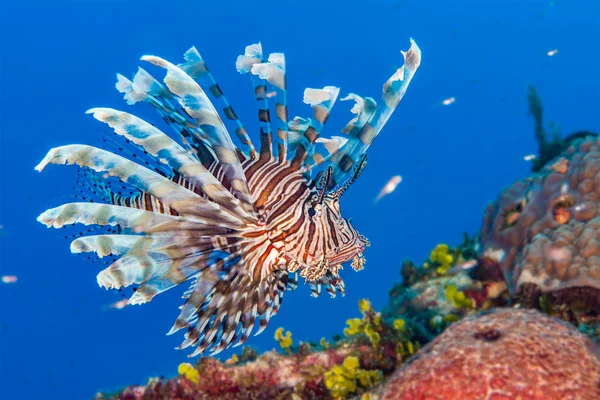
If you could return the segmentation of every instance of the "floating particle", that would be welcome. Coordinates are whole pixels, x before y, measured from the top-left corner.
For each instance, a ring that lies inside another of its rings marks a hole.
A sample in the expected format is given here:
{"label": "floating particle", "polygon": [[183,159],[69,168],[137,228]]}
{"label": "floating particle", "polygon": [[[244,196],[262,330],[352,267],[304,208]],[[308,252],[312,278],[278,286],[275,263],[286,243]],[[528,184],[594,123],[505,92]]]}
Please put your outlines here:
{"label": "floating particle", "polygon": [[121,309],[129,305],[129,299],[124,299],[114,303],[109,306],[111,308],[117,309]]}
{"label": "floating particle", "polygon": [[2,282],[6,284],[14,283],[17,282],[18,278],[17,276],[11,275],[5,275],[1,277]]}
{"label": "floating particle", "polygon": [[380,200],[387,195],[393,192],[396,188],[398,184],[402,182],[402,177],[398,175],[396,175],[391,178],[384,186],[379,193],[375,201],[376,202]]}
{"label": "floating particle", "polygon": [[558,49],[554,49],[552,50],[551,50],[547,52],[547,56],[551,56],[549,57],[556,55],[558,53]]}
{"label": "floating particle", "polygon": [[451,97],[446,99],[441,102],[442,105],[447,106],[452,104],[456,101],[455,97]]}
{"label": "floating particle", "polygon": [[530,154],[528,155],[527,155],[523,157],[524,161],[532,161],[538,158],[537,157],[535,154]]}

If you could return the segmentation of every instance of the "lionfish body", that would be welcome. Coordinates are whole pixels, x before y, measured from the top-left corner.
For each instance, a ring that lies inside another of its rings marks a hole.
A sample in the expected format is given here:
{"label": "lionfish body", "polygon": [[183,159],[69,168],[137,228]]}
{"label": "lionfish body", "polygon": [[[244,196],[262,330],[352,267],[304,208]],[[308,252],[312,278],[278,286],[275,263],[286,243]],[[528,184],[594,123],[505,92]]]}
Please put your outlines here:
{"label": "lionfish body", "polygon": [[[250,74],[259,111],[260,147],[256,148],[198,52],[193,47],[185,53],[185,63],[176,65],[153,55],[141,58],[166,70],[164,85],[140,68],[132,81],[118,74],[117,89],[124,93],[128,103],[146,102],[156,109],[166,124],[175,130],[179,140],[173,139],[151,124],[128,113],[108,108],[96,108],[88,111],[143,152],[147,161],[133,154],[134,161],[109,151],[86,145],[68,145],[52,149],[36,168],[41,171],[47,164],[75,164],[83,168],[90,190],[108,203],[86,202],[69,203],[44,212],[37,220],[55,228],[77,223],[114,228],[103,234],[79,237],[70,244],[72,253],[95,252],[98,257],[120,256],[96,277],[100,286],[111,288],[139,285],[129,304],[140,304],[177,285],[190,281],[191,285],[184,295],[185,301],[170,333],[187,328],[182,348],[197,346],[191,357],[209,350],[212,354],[246,341],[258,321],[258,335],[278,311],[284,291],[294,289],[299,278],[304,278],[316,297],[324,287],[332,296],[345,291],[339,272],[342,264],[350,260],[355,271],[363,268],[364,260],[362,252],[369,243],[341,214],[339,202],[341,196],[358,177],[366,164],[365,152],[398,104],[420,62],[420,51],[413,41],[410,50],[404,54],[405,64],[384,84],[384,94],[380,103],[351,94],[343,100],[354,100],[354,117],[342,131],[346,136],[326,139],[318,137],[339,94],[339,88],[306,89],[303,100],[313,108],[313,117],[288,120],[284,54],[274,53],[263,63],[261,44],[249,46],[236,63],[238,72]],[[217,109],[234,128],[239,144],[235,146]],[[109,182],[114,180],[134,190],[124,194]],[[269,101],[275,99],[275,122],[272,128]],[[218,107],[213,106],[206,93],[211,94]],[[317,151],[318,143],[326,150]]]}

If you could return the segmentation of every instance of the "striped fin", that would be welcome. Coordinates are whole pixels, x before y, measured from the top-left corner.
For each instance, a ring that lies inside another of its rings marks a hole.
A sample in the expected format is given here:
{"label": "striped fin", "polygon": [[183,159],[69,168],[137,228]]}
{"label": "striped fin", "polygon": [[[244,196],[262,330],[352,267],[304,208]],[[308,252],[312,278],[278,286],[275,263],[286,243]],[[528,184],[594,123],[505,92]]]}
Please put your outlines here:
{"label": "striped fin", "polygon": [[313,109],[314,119],[303,120],[299,117],[294,118],[295,123],[293,129],[295,132],[299,128],[305,128],[296,147],[296,152],[292,161],[292,165],[298,168],[310,157],[314,155],[314,145],[320,134],[338,97],[339,93],[339,88],[331,86],[327,86],[322,89],[318,89],[306,88],[304,94],[304,103],[310,105]]}
{"label": "striped fin", "polygon": [[142,252],[132,252],[126,255],[98,274],[97,280],[100,286],[107,288],[114,289],[128,286],[135,283],[140,285],[130,300],[130,304],[141,304],[149,301],[158,294],[170,289],[200,274],[208,266],[215,263],[213,256],[216,250],[212,245],[205,249],[195,248],[192,239],[186,239],[187,245],[171,248],[159,249]]}
{"label": "striped fin", "polygon": [[373,99],[369,97],[363,98],[353,93],[341,99],[341,101],[349,101],[351,100],[355,103],[350,112],[356,115],[342,130],[342,133],[347,134],[351,137],[356,137],[361,128],[362,128],[375,112],[378,103]]}
{"label": "striped fin", "polygon": [[196,122],[200,128],[205,134],[231,186],[233,193],[241,202],[244,209],[254,217],[253,199],[248,187],[245,175],[240,163],[234,146],[229,135],[226,130],[220,117],[204,92],[196,82],[177,66],[159,57],[153,56],[143,56],[141,59],[168,70],[164,81],[171,92],[178,96],[178,101],[184,109]]}
{"label": "striped fin", "polygon": [[337,293],[341,293],[344,297],[345,293],[345,285],[338,273],[328,270],[323,277],[322,277],[317,281],[312,281],[306,282],[309,284],[311,291],[311,297],[318,297],[321,293],[323,286],[333,299],[336,297]]}
{"label": "striped fin", "polygon": [[118,134],[130,140],[186,178],[191,183],[198,188],[211,199],[226,209],[231,211],[237,216],[251,222],[250,216],[241,208],[238,200],[200,163],[187,151],[177,143],[154,126],[139,118],[127,113],[108,108],[93,108],[86,112],[92,114],[97,120],[107,123]]}
{"label": "striped fin", "polygon": [[221,110],[228,120],[234,121],[236,125],[235,133],[243,146],[242,150],[247,152],[251,159],[255,159],[257,156],[254,146],[246,130],[220,88],[205,62],[195,47],[191,47],[184,55],[186,62],[177,66],[191,77],[200,81],[200,85],[206,87],[216,100],[220,102]]}
{"label": "striped fin", "polygon": [[151,244],[155,241],[152,237],[148,236],[132,235],[105,234],[101,235],[88,236],[75,239],[71,244],[70,249],[72,253],[94,252],[101,258],[110,255],[122,255],[130,251],[134,246],[142,244]]}
{"label": "striped fin", "polygon": [[414,75],[420,64],[421,58],[421,52],[415,42],[411,38],[411,48],[406,52],[402,52],[405,64],[394,73],[383,86],[383,96],[374,113],[354,135],[353,132],[349,132],[350,137],[347,143],[332,157],[330,161],[335,167],[332,183],[332,187],[337,183],[350,171],[352,167],[362,156],[377,136],[403,97]]}
{"label": "striped fin", "polygon": [[159,82],[146,71],[139,67],[132,81],[117,73],[117,82],[116,87],[118,91],[125,94],[124,97],[128,104],[134,104],[139,101],[144,101],[150,104],[159,114],[166,124],[172,128],[181,138],[184,145],[191,152],[200,159],[205,167],[210,166],[216,158],[210,147],[206,136],[194,123],[189,120],[185,114],[176,107],[178,103],[171,93]]}
{"label": "striped fin", "polygon": [[[258,116],[260,132],[260,140],[261,144],[260,151],[260,159],[266,162],[270,160],[273,154],[272,147],[271,125],[269,105],[268,100],[267,81],[258,76],[251,73],[250,75],[253,86],[258,108]],[[263,53],[261,43],[246,46],[244,55],[239,55],[236,61],[236,70],[242,74],[250,73],[255,64],[261,64],[263,61]]]}
{"label": "striped fin", "polygon": [[[357,115],[343,128],[341,132],[350,136],[350,138],[356,138],[357,134],[364,125],[372,116],[375,111],[377,104],[371,97],[363,98],[351,92],[349,95],[339,100],[344,101],[353,100],[355,103],[351,112]],[[317,143],[323,143],[328,153],[326,156],[316,152],[313,155],[313,162],[308,167],[309,170],[330,161],[336,164],[342,157],[340,150],[347,142],[349,138],[337,136],[333,136],[331,139],[323,138],[317,139]]]}
{"label": "striped fin", "polygon": [[287,281],[287,271],[278,271],[264,281],[252,282],[246,274],[233,273],[219,279],[212,273],[205,280],[204,275],[199,278],[178,319],[169,334],[173,333],[184,327],[188,327],[185,339],[179,348],[198,346],[189,358],[208,351],[212,354],[216,354],[228,347],[240,345],[247,340],[254,327],[258,325],[256,335],[266,328],[271,317],[276,314],[280,305]]}
{"label": "striped fin", "polygon": [[66,225],[81,223],[85,225],[118,226],[122,228],[132,229],[135,233],[158,233],[186,231],[187,235],[199,237],[209,235],[227,235],[235,232],[234,228],[223,226],[218,226],[196,219],[192,220],[188,218],[157,213],[115,205],[81,202],[83,203],[70,203],[45,211],[36,219],[48,227],[60,228]]}
{"label": "striped fin", "polygon": [[52,149],[35,169],[41,172],[47,164],[74,164],[91,168],[97,172],[105,172],[120,179],[157,198],[167,207],[171,207],[181,214],[204,218],[204,220],[213,222],[217,225],[224,223],[228,226],[239,226],[243,223],[236,217],[222,210],[220,206],[203,198],[195,193],[132,161],[104,150],[85,145],[68,145]]}
{"label": "striped fin", "polygon": [[187,236],[185,231],[179,233],[169,234],[140,235],[118,234],[106,234],[82,237],[75,239],[71,244],[70,249],[72,253],[94,252],[101,258],[110,255],[123,255],[130,252],[139,253],[158,250],[164,250],[170,248],[180,248],[185,247],[187,251],[191,250],[187,243],[193,242],[194,248],[205,239],[201,239]]}
{"label": "striped fin", "polygon": [[278,158],[280,163],[287,161],[288,133],[288,114],[287,103],[286,72],[285,57],[283,53],[273,53],[269,55],[267,63],[257,63],[252,66],[250,72],[260,78],[265,80],[271,84],[275,91],[276,95],[276,117],[278,122],[277,127],[277,138]]}

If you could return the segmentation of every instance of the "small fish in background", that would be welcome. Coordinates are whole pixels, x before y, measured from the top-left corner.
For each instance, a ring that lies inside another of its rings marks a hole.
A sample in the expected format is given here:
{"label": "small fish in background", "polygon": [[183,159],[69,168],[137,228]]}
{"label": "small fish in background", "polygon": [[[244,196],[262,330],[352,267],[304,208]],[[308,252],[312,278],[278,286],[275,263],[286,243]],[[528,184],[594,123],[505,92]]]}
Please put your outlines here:
{"label": "small fish in background", "polygon": [[447,273],[450,275],[455,275],[461,272],[465,271],[469,271],[476,267],[479,263],[477,259],[471,259],[460,263],[449,269]]}
{"label": "small fish in background", "polygon": [[379,193],[377,197],[374,202],[375,203],[376,203],[380,200],[387,195],[391,193],[396,189],[397,185],[401,183],[402,181],[402,177],[398,175],[396,175],[391,178],[384,186]]}
{"label": "small fish in background", "polygon": [[534,154],[530,154],[523,157],[524,162],[525,161],[533,161],[537,159],[537,156]]}
{"label": "small fish in background", "polygon": [[547,56],[551,57],[557,54],[559,51],[558,49],[554,49],[552,50],[551,50],[546,53],[547,55]]}
{"label": "small fish in background", "polygon": [[455,97],[449,97],[434,105],[433,108],[436,108],[442,106],[448,106],[454,103],[455,103],[456,99]]}
{"label": "small fish in background", "polygon": [[17,276],[13,275],[5,275],[1,277],[1,281],[6,284],[14,283],[17,282],[18,278]]}
{"label": "small fish in background", "polygon": [[116,309],[122,309],[127,306],[129,305],[129,299],[123,299],[121,300],[116,302],[110,305],[109,304],[109,308]]}

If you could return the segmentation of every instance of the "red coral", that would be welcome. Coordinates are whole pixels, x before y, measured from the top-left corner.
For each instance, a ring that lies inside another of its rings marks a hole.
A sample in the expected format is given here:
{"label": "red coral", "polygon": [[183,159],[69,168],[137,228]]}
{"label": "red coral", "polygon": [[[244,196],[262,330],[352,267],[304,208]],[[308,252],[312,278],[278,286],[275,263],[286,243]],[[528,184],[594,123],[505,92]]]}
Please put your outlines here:
{"label": "red coral", "polygon": [[600,363],[594,346],[590,340],[569,325],[533,310],[500,309],[493,312],[466,319],[453,325],[398,370],[385,386],[381,400],[481,400],[519,399],[528,400],[600,400]]}
{"label": "red coral", "polygon": [[[286,356],[272,352],[263,354],[255,361],[242,365],[227,367],[217,360],[210,358],[204,358],[199,361],[197,366],[201,379],[197,385],[182,376],[168,380],[153,380],[144,386],[131,386],[109,398],[133,400],[156,400],[161,399],[170,400],[197,399],[216,400],[287,399],[294,393],[304,399],[330,399],[331,396],[323,381],[324,373],[335,365],[341,364],[348,355],[358,356],[360,364],[375,369],[394,371],[387,357],[383,357],[371,346],[365,346],[357,344],[339,347],[334,349],[302,355],[296,354]],[[97,400],[106,399],[105,395],[98,395]],[[396,357],[393,353],[394,363]]]}

